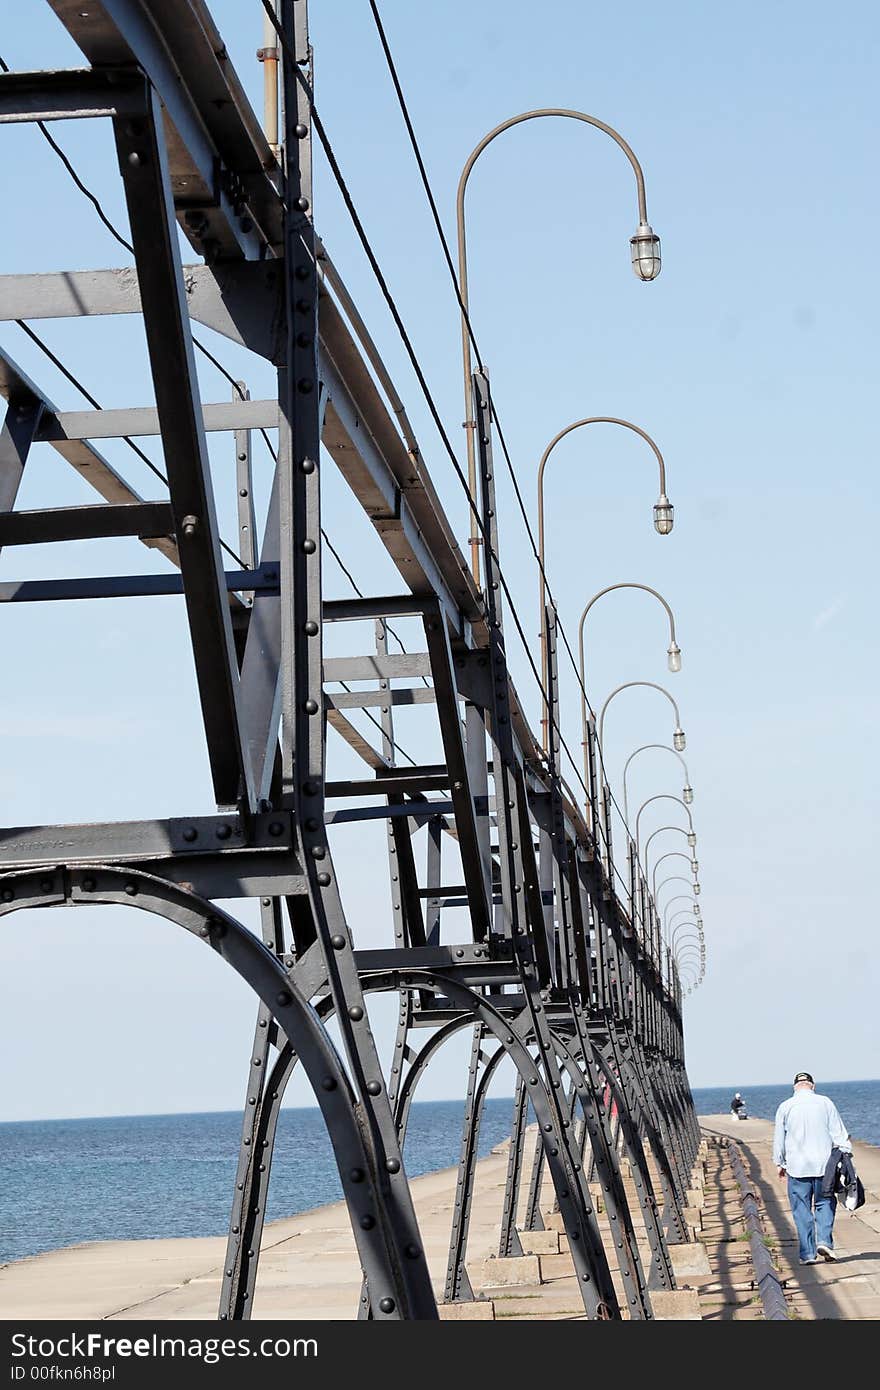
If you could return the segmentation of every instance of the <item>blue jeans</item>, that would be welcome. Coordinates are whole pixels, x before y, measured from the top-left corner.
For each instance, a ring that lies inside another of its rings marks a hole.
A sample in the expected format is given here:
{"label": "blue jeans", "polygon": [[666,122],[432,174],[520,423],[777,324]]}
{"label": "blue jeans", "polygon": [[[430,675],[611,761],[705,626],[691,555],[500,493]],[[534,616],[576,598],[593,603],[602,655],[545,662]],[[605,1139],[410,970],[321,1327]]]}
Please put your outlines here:
{"label": "blue jeans", "polygon": [[837,1201],[835,1196],[822,1197],[822,1177],[795,1177],[788,1175],[788,1192],[790,1204],[798,1236],[800,1259],[814,1259],[817,1254],[817,1241],[833,1249],[832,1232]]}

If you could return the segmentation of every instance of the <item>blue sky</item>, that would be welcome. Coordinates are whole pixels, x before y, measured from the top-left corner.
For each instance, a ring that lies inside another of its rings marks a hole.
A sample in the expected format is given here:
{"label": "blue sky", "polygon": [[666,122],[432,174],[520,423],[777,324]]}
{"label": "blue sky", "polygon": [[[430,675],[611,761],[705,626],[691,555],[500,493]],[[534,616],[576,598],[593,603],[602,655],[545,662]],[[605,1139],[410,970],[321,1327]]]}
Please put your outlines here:
{"label": "blue sky", "polygon": [[[628,265],[637,209],[631,169],[611,140],[575,121],[534,121],[505,134],[482,157],[471,179],[467,206],[472,315],[518,476],[534,520],[536,461],[555,432],[582,415],[624,416],[645,428],[663,449],[677,524],[667,539],[652,530],[657,471],[649,449],[629,432],[599,425],[576,433],[555,451],[547,476],[548,572],[570,634],[588,597],[608,584],[633,580],[658,588],[674,607],[684,669],[668,674],[663,612],[643,593],[611,594],[589,614],[587,680],[594,706],[625,680],[659,681],[677,697],[685,727],[708,949],[708,978],[686,1004],[686,1052],[692,1084],[758,1085],[808,1069],[820,1080],[877,1076],[874,838],[877,805],[876,476],[876,23],[866,3],[832,11],[815,3],[590,6],[550,0],[539,9],[509,0],[418,6],[387,0],[381,8],[449,237],[460,166],[484,132],[511,114],[546,105],[580,108],[618,128],[645,168],[650,220],[663,241],[663,273],[653,285],[638,284]],[[230,1108],[240,1105],[254,1009],[246,991],[208,952],[167,924],[119,909],[8,918],[0,938],[5,993],[0,1048],[11,1061],[0,1098],[0,1118]],[[140,817],[210,810],[210,791],[182,608],[171,599],[61,607],[6,606],[1,614],[6,677],[0,690],[3,824]],[[365,0],[312,3],[317,106],[462,459],[459,341],[455,302]],[[4,126],[0,136],[7,191],[0,255],[5,273],[128,264],[35,130]],[[330,177],[319,159],[315,223],[385,353],[462,544],[468,531],[461,493]],[[35,325],[105,406],[150,403],[141,322],[126,320]],[[150,552],[123,541],[4,553],[0,578],[163,569]],[[349,835],[337,858],[358,941],[382,941],[387,899],[380,834]],[[325,524],[362,587],[399,589],[397,577],[332,467],[325,471]],[[624,759],[640,744],[670,741],[670,709],[658,694],[622,694],[606,720],[606,755],[618,792]],[[127,227],[109,127],[88,122],[53,127],[118,226]],[[46,4],[3,32],[0,53],[13,68],[76,66],[82,60]],[[261,103],[260,5],[216,0],[212,9],[255,105]],[[509,485],[501,491],[502,560],[528,632],[537,633],[535,570]],[[46,445],[29,462],[22,507],[91,501],[93,496]],[[63,408],[84,403],[14,325],[0,325],[0,341]],[[651,752],[631,766],[630,805],[681,787],[675,760]],[[201,329],[200,336],[257,394],[273,387],[265,365]],[[215,485],[225,533],[235,525],[231,442],[214,439]],[[459,1094],[463,1054],[451,1052],[425,1080],[425,1098]],[[104,450],[148,497],[162,492],[123,444]],[[537,696],[524,656],[514,652],[515,681],[535,720]],[[578,746],[576,685],[564,672],[566,739]],[[200,365],[204,400],[226,400],[228,383]],[[400,719],[400,740],[425,755],[418,727]],[[328,558],[327,593],[351,592]],[[386,1046],[394,1007],[376,1012],[377,1032]],[[265,498],[267,458],[259,457],[259,486]],[[291,1102],[310,1099],[294,1082]]]}

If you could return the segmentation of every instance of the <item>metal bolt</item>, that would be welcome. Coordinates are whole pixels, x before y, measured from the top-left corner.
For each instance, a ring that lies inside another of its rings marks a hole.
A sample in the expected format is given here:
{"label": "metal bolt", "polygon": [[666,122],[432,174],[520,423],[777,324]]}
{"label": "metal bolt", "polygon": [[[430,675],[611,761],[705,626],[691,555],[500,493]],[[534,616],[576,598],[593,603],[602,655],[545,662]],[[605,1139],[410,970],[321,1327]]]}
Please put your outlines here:
{"label": "metal bolt", "polygon": [[218,839],[225,840],[231,837],[231,828],[228,823],[222,823],[216,827],[216,835]]}
{"label": "metal bolt", "polygon": [[339,951],[344,949],[346,945],[346,940],[344,936],[340,934],[337,934],[331,937],[331,944],[335,950]]}
{"label": "metal bolt", "polygon": [[322,1082],[322,1089],[328,1092],[331,1092],[337,1088],[337,1083],[334,1077],[327,1076]]}
{"label": "metal bolt", "polygon": [[348,1015],[351,1020],[356,1022],[362,1020],[364,1016],[364,1011],[359,1005],[353,1005],[348,1010]]}
{"label": "metal bolt", "polygon": [[283,823],[276,821],[269,823],[268,834],[274,838],[278,838],[283,834],[284,828]]}
{"label": "metal bolt", "polygon": [[396,1306],[394,1300],[389,1297],[384,1297],[379,1302],[379,1309],[384,1313],[389,1314],[393,1312]]}
{"label": "metal bolt", "polygon": [[193,536],[198,528],[199,520],[195,515],[189,514],[183,518],[182,525],[182,533],[185,537],[189,538]]}

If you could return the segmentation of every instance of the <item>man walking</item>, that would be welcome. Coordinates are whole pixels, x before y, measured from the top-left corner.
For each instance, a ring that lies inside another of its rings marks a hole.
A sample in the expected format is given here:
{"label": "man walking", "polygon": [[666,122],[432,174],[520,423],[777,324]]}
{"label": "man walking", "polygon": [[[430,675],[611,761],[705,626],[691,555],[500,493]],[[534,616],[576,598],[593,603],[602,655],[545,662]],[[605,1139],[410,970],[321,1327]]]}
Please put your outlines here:
{"label": "man walking", "polygon": [[789,1200],[798,1236],[800,1264],[816,1264],[818,1255],[829,1261],[835,1261],[832,1232],[837,1202],[835,1195],[823,1196],[822,1186],[825,1169],[834,1146],[847,1153],[852,1153],[850,1140],[837,1109],[829,1098],[815,1092],[813,1077],[807,1072],[797,1072],[793,1082],[794,1094],[780,1105],[776,1111],[773,1156],[781,1180],[787,1176]]}

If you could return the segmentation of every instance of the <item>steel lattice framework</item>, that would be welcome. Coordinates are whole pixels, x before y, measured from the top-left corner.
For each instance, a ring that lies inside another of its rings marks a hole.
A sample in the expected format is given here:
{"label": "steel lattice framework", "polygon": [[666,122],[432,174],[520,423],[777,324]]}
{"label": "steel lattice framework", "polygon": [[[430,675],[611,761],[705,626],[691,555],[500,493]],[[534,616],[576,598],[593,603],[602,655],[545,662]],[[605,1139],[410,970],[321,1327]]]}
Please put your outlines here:
{"label": "steel lattice framework", "polygon": [[[125,535],[140,538],[172,562],[168,575],[4,583],[2,601],[46,601],[173,593],[185,600],[217,815],[0,831],[0,912],[65,904],[126,903],[163,916],[198,936],[253,988],[257,1015],[219,1317],[246,1319],[252,1307],[276,1124],[286,1084],[298,1062],[306,1071],[331,1138],[365,1278],[360,1314],[384,1320],[438,1315],[401,1154],[411,1101],[428,1062],[456,1031],[472,1030],[465,1118],[445,1299],[471,1298],[465,1259],[481,1106],[499,1061],[511,1058],[517,1078],[499,1254],[521,1253],[517,1226],[528,1107],[540,1126],[524,1224],[541,1226],[538,1198],[545,1163],[551,1175],[589,1318],[651,1317],[648,1287],[674,1287],[668,1244],[685,1238],[682,1204],[699,1137],[684,1065],[679,975],[663,953],[652,901],[627,914],[615,891],[611,837],[599,838],[604,788],[594,744],[588,749],[593,826],[587,826],[561,780],[555,611],[547,609],[549,754],[536,743],[508,674],[493,471],[491,398],[485,373],[473,375],[485,589],[478,591],[420,456],[401,435],[397,396],[312,225],[310,58],[305,0],[282,0],[283,174],[241,87],[203,0],[49,0],[90,64],[85,69],[0,76],[2,121],[98,117],[112,121],[137,270],[10,276],[2,281],[2,319],[140,313],[146,330],[156,410],[60,412],[5,354],[0,361],[0,389],[9,403],[0,443],[0,546]],[[329,602],[322,598],[321,474],[337,467],[405,581],[403,593]],[[358,949],[340,899],[327,825],[384,820],[394,904],[385,948]],[[243,555],[249,569],[224,569],[205,431],[235,432],[240,514],[253,525],[248,430],[278,428],[277,462],[262,542]],[[277,367],[278,400],[201,404],[190,323],[205,324]],[[103,498],[95,505],[21,512],[14,505],[31,445],[48,440]],[[160,434],[170,484],[167,501],[142,500],[102,456],[93,439]],[[443,762],[408,767],[395,760],[394,707],[418,703],[440,731]],[[394,1061],[383,1076],[365,1002],[377,990],[400,996]],[[361,781],[326,780],[328,727],[358,751],[368,769]],[[358,624],[363,656],[323,658],[326,623]],[[652,1256],[642,1267],[619,1154],[627,1155]],[[421,651],[389,655],[387,619],[418,619]],[[260,900],[262,939],[215,904],[234,898]],[[381,748],[372,747],[345,710],[381,709]],[[600,1179],[615,1238],[603,1244],[587,1173]],[[469,928],[450,941],[440,927],[443,908],[464,905]],[[178,225],[202,261],[181,264]],[[418,871],[413,840],[426,830],[426,869]],[[371,688],[329,693],[341,680],[372,681]],[[661,1187],[655,1192],[642,1141],[649,1141]],[[610,1260],[622,1276],[623,1300],[615,1293]]]}

